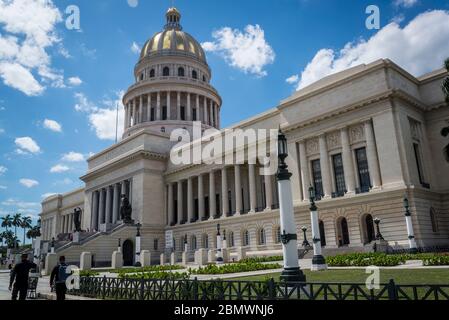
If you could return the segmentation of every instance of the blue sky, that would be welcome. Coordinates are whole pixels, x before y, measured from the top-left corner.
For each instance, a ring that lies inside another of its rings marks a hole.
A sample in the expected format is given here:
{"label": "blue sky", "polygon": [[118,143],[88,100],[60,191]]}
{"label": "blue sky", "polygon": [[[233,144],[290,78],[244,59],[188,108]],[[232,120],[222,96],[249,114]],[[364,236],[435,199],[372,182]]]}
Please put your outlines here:
{"label": "blue sky", "polygon": [[[79,178],[86,170],[85,158],[113,144],[114,128],[113,109],[120,96],[133,82],[133,68],[139,56],[133,49],[141,47],[147,39],[162,28],[165,22],[164,15],[172,0],[135,0],[0,0],[0,214],[19,212],[36,217],[40,209],[39,204],[45,194],[66,192],[82,185]],[[391,58],[416,76],[442,66],[443,57],[449,56],[449,1],[437,0],[235,0],[224,1],[176,0],[175,4],[181,12],[183,29],[193,35],[207,50],[208,61],[213,73],[212,82],[223,98],[222,125],[227,126],[273,107],[296,90],[326,75],[354,65],[380,58]],[[376,4],[380,10],[380,30],[368,30],[365,25],[367,5]],[[65,8],[75,4],[80,10],[80,30],[67,30]]]}

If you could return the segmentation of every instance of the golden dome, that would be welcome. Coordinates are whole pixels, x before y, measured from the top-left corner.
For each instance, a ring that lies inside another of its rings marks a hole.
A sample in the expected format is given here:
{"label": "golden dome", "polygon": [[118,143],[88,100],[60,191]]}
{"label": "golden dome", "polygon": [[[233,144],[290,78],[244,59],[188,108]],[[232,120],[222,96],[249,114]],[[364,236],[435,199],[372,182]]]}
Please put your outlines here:
{"label": "golden dome", "polygon": [[163,31],[157,33],[149,40],[145,44],[142,49],[140,59],[142,59],[148,56],[161,55],[176,55],[187,56],[198,59],[202,62],[207,64],[204,51],[199,43],[189,34],[183,31],[180,23],[181,15],[176,8],[169,8],[166,14],[167,22]]}

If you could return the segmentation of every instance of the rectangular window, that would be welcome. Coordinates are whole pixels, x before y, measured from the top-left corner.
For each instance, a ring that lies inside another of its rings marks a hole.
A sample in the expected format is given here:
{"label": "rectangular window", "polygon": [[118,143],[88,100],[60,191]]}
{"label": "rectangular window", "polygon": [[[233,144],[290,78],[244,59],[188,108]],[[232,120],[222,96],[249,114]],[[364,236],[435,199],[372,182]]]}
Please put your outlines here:
{"label": "rectangular window", "polygon": [[194,220],[197,221],[198,221],[199,217],[199,203],[198,199],[195,199],[194,202]]}
{"label": "rectangular window", "polygon": [[220,203],[221,205],[221,199],[220,194],[216,194],[216,209],[217,213],[216,211],[217,216],[221,216],[221,210],[222,212],[221,208],[222,209]]}
{"label": "rectangular window", "polygon": [[192,110],[192,115],[193,121],[197,121],[197,110],[195,109]]}
{"label": "rectangular window", "polygon": [[369,191],[371,187],[371,182],[369,170],[367,157],[366,152],[366,148],[361,148],[356,150],[355,149],[356,155],[356,159],[357,163],[358,173],[360,184],[360,192],[362,193],[369,192]]}
{"label": "rectangular window", "polygon": [[185,121],[186,117],[185,112],[185,107],[182,106],[180,111],[181,115],[179,116],[181,116],[181,120],[184,121]]}
{"label": "rectangular window", "polygon": [[332,156],[332,159],[334,172],[336,192],[336,196],[341,197],[342,195],[343,197],[346,192],[346,187],[344,174],[344,170],[342,157],[341,153],[336,155]]}
{"label": "rectangular window", "polygon": [[312,161],[312,169],[313,181],[317,200],[321,199],[324,195],[322,182],[322,178],[320,161],[319,159],[317,160]]}
{"label": "rectangular window", "polygon": [[209,219],[210,217],[210,211],[209,207],[210,208],[209,198],[207,195],[204,199],[205,205],[205,213],[206,219]]}
{"label": "rectangular window", "polygon": [[425,184],[425,182],[422,169],[421,155],[419,146],[418,142],[413,144],[414,150],[415,159],[418,171],[419,181],[421,185]]}
{"label": "rectangular window", "polygon": [[162,120],[167,120],[167,108],[165,105],[162,109]]}
{"label": "rectangular window", "polygon": [[154,108],[151,108],[150,119],[151,121],[155,121],[155,112]]}
{"label": "rectangular window", "polygon": [[231,190],[228,190],[228,207],[229,212],[225,214],[231,216],[233,211],[232,208],[232,194]]}

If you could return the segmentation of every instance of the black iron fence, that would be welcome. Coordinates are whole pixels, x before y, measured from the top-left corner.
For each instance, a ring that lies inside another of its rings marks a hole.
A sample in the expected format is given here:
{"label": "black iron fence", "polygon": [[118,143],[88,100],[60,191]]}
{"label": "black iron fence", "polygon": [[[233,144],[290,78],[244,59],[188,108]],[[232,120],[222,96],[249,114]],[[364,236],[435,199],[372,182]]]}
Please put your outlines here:
{"label": "black iron fence", "polygon": [[218,300],[226,301],[253,300],[449,300],[449,285],[398,285],[392,280],[386,284],[381,284],[378,289],[369,289],[365,284],[345,283],[288,283],[276,282],[272,279],[265,281],[228,281],[216,280],[200,281],[196,279],[190,280],[127,279],[123,278],[91,277],[81,277],[79,290],[70,290],[70,294],[106,300]]}

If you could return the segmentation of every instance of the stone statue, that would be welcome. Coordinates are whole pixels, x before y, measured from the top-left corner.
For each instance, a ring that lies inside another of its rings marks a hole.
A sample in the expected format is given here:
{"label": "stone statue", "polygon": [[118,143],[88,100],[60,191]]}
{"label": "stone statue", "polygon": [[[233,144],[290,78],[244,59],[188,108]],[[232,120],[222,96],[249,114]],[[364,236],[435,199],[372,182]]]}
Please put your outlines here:
{"label": "stone statue", "polygon": [[78,207],[74,211],[73,221],[75,226],[75,232],[81,232],[81,217],[82,209]]}
{"label": "stone statue", "polygon": [[120,210],[121,219],[126,223],[128,223],[132,222],[132,207],[128,199],[124,194],[122,197],[122,204]]}

